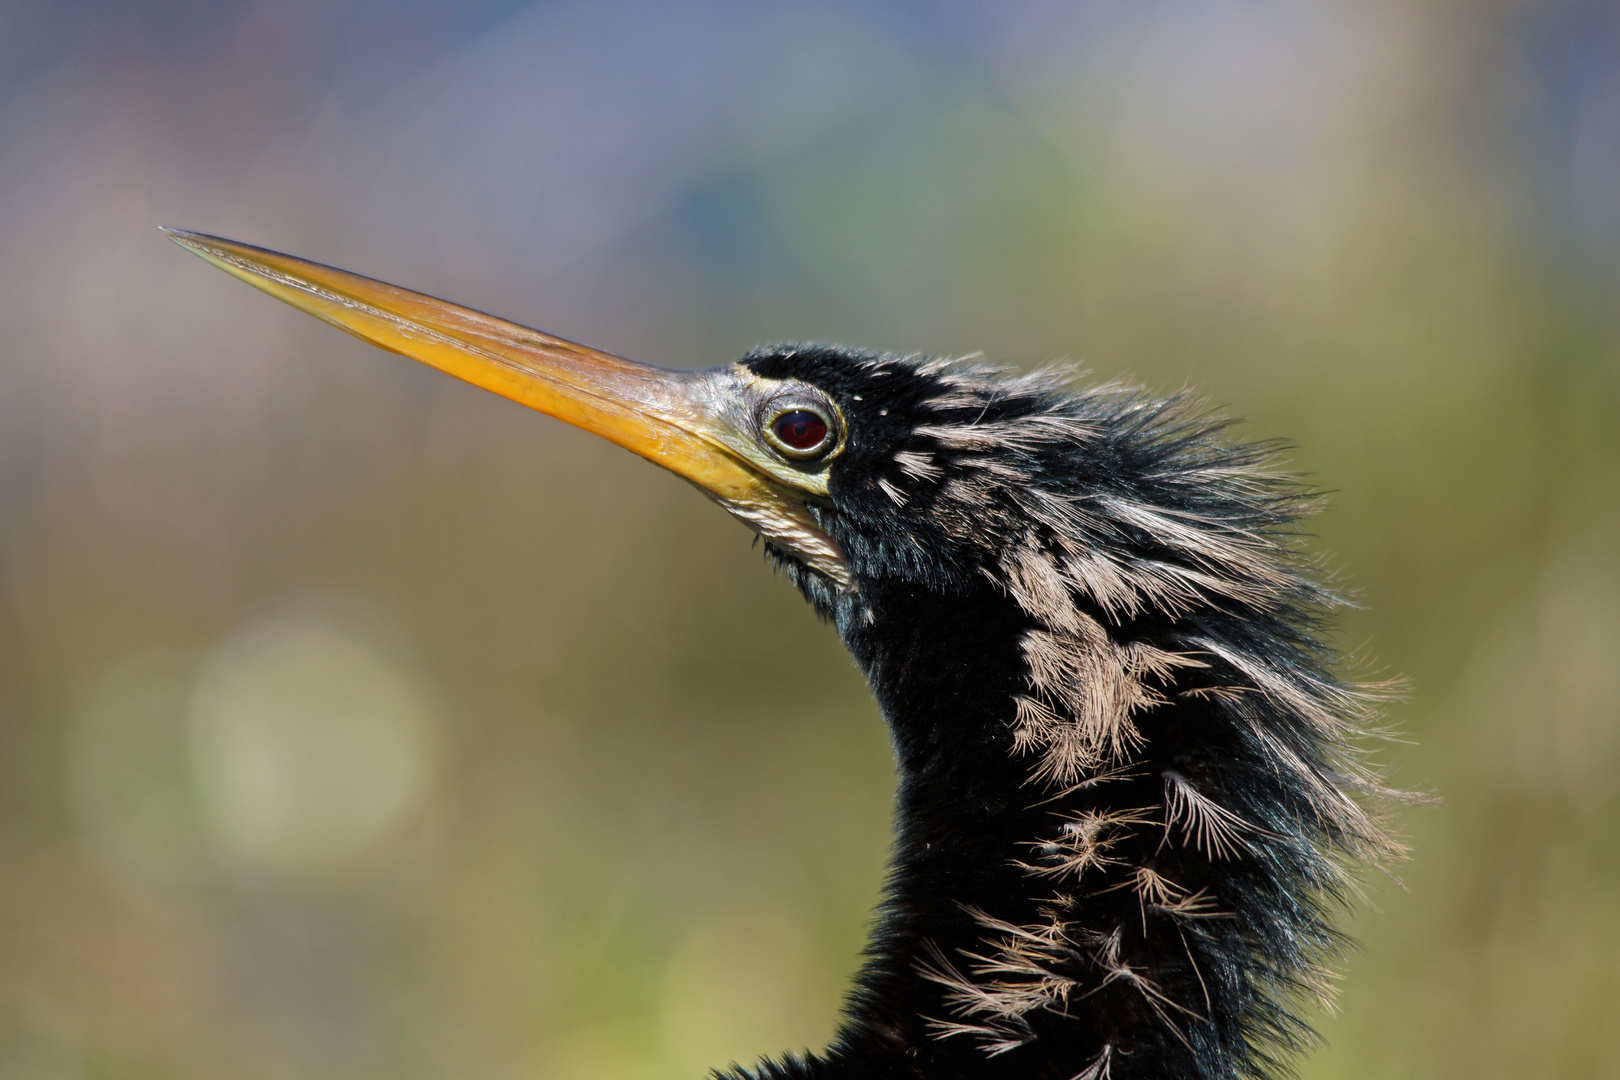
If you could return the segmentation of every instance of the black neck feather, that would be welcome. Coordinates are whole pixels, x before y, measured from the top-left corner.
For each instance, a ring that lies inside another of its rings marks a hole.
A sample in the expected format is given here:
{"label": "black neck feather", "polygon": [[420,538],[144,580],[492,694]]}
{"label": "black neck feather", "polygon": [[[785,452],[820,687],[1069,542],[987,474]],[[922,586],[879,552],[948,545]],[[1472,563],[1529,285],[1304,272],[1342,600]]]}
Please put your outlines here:
{"label": "black neck feather", "polygon": [[[1384,792],[1357,759],[1352,741],[1373,713],[1369,694],[1337,679],[1322,629],[1334,601],[1300,559],[1285,530],[1309,504],[1295,486],[1265,469],[1266,449],[1229,445],[1182,404],[1115,390],[1060,394],[1058,385],[894,358],[776,354],[771,363],[812,363],[807,374],[925,383],[906,422],[863,446],[855,436],[823,523],[849,554],[855,587],[838,591],[779,551],[780,566],[833,622],[869,681],[890,727],[900,771],[896,845],[885,900],[840,1033],[825,1054],[760,1064],[734,1078],[914,1077],[918,1080],[1127,1080],[1174,1077],[1226,1080],[1274,1075],[1312,1036],[1297,1007],[1327,992],[1321,963],[1341,947],[1328,918],[1342,905],[1350,867],[1393,852],[1361,800]],[[868,399],[853,383],[843,407],[855,414]]]}

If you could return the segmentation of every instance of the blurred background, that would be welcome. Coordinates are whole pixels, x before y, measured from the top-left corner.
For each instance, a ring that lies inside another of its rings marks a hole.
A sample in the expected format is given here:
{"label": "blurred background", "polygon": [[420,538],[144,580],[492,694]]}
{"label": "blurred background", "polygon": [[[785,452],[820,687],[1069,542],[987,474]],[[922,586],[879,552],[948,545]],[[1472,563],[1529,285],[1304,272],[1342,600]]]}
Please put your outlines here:
{"label": "blurred background", "polygon": [[328,329],[211,269],[160,238],[160,222],[264,244],[427,291],[636,358],[682,367],[720,363],[765,340],[820,339],[909,352],[984,353],[1024,366],[1060,357],[1167,392],[1190,384],[1247,419],[1246,434],[1292,440],[1297,467],[1335,495],[1313,541],[1362,605],[1344,619],[1345,646],[1412,686],[1394,721],[1413,741],[1384,749],[1397,781],[1443,800],[1400,812],[1415,857],[1358,903],[1340,1003],[1305,1077],[1620,1078],[1620,5],[1602,0],[1077,0],[1073,2],[745,0],[151,0],[0,0],[0,1076],[7,1080],[672,1079],[828,1038],[882,878],[893,776],[876,708],[832,635],[763,563],[747,532],[671,476],[592,438]]}

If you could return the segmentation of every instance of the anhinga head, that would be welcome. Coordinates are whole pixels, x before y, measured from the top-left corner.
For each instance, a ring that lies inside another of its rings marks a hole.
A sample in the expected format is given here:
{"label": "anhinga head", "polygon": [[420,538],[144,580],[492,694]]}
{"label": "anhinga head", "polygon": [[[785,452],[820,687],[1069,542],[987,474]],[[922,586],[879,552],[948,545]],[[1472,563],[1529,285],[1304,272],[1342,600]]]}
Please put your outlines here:
{"label": "anhinga head", "polygon": [[228,240],[171,231],[176,242],[251,284],[346,330],[606,437],[685,477],[756,531],[779,566],[836,628],[869,679],[892,731],[900,768],[896,847],[887,897],[839,1037],[825,1055],[765,1063],[733,1075],[764,1077],[1009,1077],[1066,1080],[1263,1075],[1309,1035],[1291,1009],[1299,993],[1323,993],[1321,962],[1339,943],[1328,921],[1354,867],[1395,850],[1361,802],[1384,792],[1350,744],[1374,712],[1371,695],[1336,678],[1322,622],[1332,603],[1287,533],[1309,500],[1290,480],[1269,470],[1270,448],[1230,444],[1192,405],[1116,387],[1080,390],[1055,373],[1016,374],[982,365],[793,344],[758,349],[730,366],[679,372],[628,361],[393,286]]}

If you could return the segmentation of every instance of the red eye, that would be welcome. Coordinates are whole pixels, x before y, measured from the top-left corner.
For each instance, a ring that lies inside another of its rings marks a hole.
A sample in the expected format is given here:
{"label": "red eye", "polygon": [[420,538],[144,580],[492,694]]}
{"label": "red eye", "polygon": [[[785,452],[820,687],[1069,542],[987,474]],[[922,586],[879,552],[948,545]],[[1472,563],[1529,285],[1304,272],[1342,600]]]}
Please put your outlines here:
{"label": "red eye", "polygon": [[816,413],[808,410],[794,410],[780,415],[773,421],[772,430],[777,439],[787,447],[800,451],[812,451],[821,446],[827,438],[828,428],[826,420]]}

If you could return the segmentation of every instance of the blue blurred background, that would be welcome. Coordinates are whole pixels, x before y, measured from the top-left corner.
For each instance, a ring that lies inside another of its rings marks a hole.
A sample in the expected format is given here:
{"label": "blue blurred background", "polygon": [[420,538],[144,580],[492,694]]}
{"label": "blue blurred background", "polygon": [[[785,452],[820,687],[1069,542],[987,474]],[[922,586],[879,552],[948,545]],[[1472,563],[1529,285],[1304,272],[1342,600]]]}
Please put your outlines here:
{"label": "blue blurred background", "polygon": [[1444,800],[1401,812],[1415,858],[1358,903],[1340,1003],[1305,1077],[1620,1078],[1620,5],[1600,0],[1154,0],[1077,2],[729,0],[0,2],[0,1075],[7,1080],[433,1078],[660,1080],[827,1039],[881,881],[893,778],[881,722],[843,652],[725,516],[672,477],[589,437],[324,328],[175,250],[157,224],[216,232],[406,284],[639,359],[679,366],[719,364],[758,342],[789,337],[1035,363],[1060,357],[1167,392],[1191,384],[1248,420],[1246,434],[1293,440],[1297,466],[1335,496],[1313,543],[1362,603],[1345,621],[1346,646],[1413,687],[1393,719],[1414,742],[1384,749],[1398,780]]}

